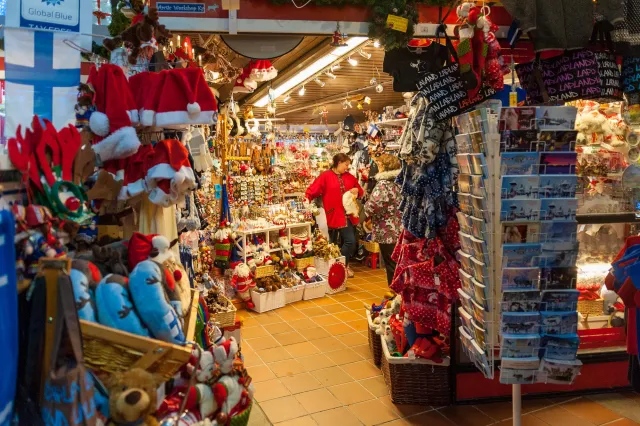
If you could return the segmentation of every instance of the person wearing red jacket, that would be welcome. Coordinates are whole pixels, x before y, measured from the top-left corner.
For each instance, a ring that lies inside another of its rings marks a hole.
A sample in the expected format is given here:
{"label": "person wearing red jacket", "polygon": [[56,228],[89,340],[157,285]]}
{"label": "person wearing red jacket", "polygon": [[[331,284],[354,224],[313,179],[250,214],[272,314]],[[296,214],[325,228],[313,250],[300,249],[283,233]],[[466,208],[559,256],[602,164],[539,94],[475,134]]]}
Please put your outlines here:
{"label": "person wearing red jacket", "polygon": [[342,240],[341,253],[346,258],[348,276],[353,277],[353,271],[348,267],[350,258],[355,252],[357,244],[354,225],[348,218],[343,203],[343,194],[350,191],[359,198],[363,196],[364,192],[355,177],[347,171],[351,162],[350,158],[344,153],[334,155],[331,168],[321,173],[307,189],[305,196],[309,202],[321,196],[327,219],[331,242],[335,243],[339,234]]}

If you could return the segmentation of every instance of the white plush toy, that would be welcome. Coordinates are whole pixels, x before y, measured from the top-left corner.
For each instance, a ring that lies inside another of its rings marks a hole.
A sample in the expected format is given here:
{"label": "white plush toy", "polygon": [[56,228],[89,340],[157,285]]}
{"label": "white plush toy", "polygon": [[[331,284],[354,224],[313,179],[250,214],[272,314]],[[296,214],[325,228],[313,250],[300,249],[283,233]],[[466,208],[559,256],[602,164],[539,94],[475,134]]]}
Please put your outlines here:
{"label": "white plush toy", "polygon": [[280,247],[281,248],[285,250],[290,250],[291,246],[290,247],[290,242],[286,232],[283,228],[279,232],[279,234],[278,243]]}
{"label": "white plush toy", "polygon": [[235,361],[238,350],[238,345],[234,337],[232,337],[227,340],[214,348],[213,351],[213,356],[215,361],[218,365],[220,370],[223,374],[228,374],[232,371],[233,367],[233,362]]}
{"label": "white plush toy", "polygon": [[358,206],[356,202],[356,196],[349,191],[343,194],[342,202],[346,212],[347,216],[353,216],[358,217],[359,213]]}

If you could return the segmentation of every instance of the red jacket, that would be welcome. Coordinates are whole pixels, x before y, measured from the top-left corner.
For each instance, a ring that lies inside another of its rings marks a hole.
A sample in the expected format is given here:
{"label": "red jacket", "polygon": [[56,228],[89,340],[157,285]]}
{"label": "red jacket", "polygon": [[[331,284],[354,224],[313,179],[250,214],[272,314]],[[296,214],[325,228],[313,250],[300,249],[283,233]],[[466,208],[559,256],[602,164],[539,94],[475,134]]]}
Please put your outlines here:
{"label": "red jacket", "polygon": [[[306,192],[306,198],[310,201],[318,197],[322,197],[323,206],[327,217],[327,226],[332,229],[346,227],[346,213],[342,201],[343,194],[338,177],[331,169],[325,171],[319,175],[309,187]],[[345,187],[345,191],[349,191],[350,189],[357,188],[359,198],[363,196],[364,192],[357,180],[352,174],[347,172],[341,175]]]}

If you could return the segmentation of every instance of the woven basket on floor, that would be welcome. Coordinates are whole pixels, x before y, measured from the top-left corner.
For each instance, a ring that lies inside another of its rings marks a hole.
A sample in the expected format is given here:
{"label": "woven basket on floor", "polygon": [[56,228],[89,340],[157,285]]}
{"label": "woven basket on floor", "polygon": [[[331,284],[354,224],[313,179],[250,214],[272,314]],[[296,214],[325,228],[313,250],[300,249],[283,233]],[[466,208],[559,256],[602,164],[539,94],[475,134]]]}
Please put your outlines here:
{"label": "woven basket on floor", "polygon": [[604,299],[599,299],[597,300],[586,300],[578,301],[577,306],[577,310],[583,315],[594,315],[598,316],[603,315],[604,303]]}
{"label": "woven basket on floor", "polygon": [[375,242],[369,241],[360,240],[360,242],[369,253],[378,253],[380,252],[380,248],[379,244]]}
{"label": "woven basket on floor", "polygon": [[273,265],[265,265],[263,266],[259,266],[255,268],[254,278],[260,278],[274,275],[276,272],[275,266]]}
{"label": "woven basket on floor", "polygon": [[440,365],[424,359],[413,359],[397,357],[391,357],[386,344],[380,335],[382,349],[381,368],[385,381],[389,389],[392,402],[396,404],[405,404],[424,405],[445,406],[451,404],[451,385],[448,365]]}
{"label": "woven basket on floor", "polygon": [[217,323],[218,328],[232,327],[235,323],[236,319],[237,309],[230,300],[224,296],[220,296],[230,305],[230,310],[225,312],[210,313],[210,321]]}
{"label": "woven basket on floor", "polygon": [[380,336],[376,334],[375,327],[372,321],[370,313],[368,310],[364,310],[366,315],[368,323],[368,339],[369,347],[373,357],[374,362],[377,367],[381,367],[382,348]]}

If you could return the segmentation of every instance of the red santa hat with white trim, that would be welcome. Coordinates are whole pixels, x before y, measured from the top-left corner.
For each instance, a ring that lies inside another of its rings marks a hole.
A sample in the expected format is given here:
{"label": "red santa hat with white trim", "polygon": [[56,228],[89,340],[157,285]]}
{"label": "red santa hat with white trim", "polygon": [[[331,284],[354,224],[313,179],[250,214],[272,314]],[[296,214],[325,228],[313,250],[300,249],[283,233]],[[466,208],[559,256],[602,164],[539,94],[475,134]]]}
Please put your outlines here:
{"label": "red santa hat with white trim", "polygon": [[132,122],[138,122],[138,112],[126,78],[122,70],[119,66],[111,64],[102,64],[99,70],[92,69],[88,81],[95,91],[95,96],[94,100],[96,109],[91,115],[89,122],[91,131],[98,137],[92,148],[103,162],[115,159],[125,158],[137,152],[140,143],[135,130],[132,126]]}
{"label": "red santa hat with white trim", "polygon": [[271,80],[275,78],[278,74],[278,72],[272,64],[270,60],[266,59],[249,62],[249,76],[251,80],[258,82],[262,82]]}
{"label": "red santa hat with white trim", "polygon": [[194,172],[189,161],[187,149],[183,146],[181,142],[175,139],[167,139],[158,142],[154,147],[153,154],[150,159],[145,181],[149,192],[148,196],[150,201],[156,204],[167,207],[174,203],[187,192],[196,189],[196,181]]}
{"label": "red santa hat with white trim", "polygon": [[125,163],[123,177],[123,185],[118,196],[118,199],[123,200],[127,200],[141,194],[146,191],[146,171],[153,155],[154,150],[152,145],[142,145],[136,154],[124,160]]}

